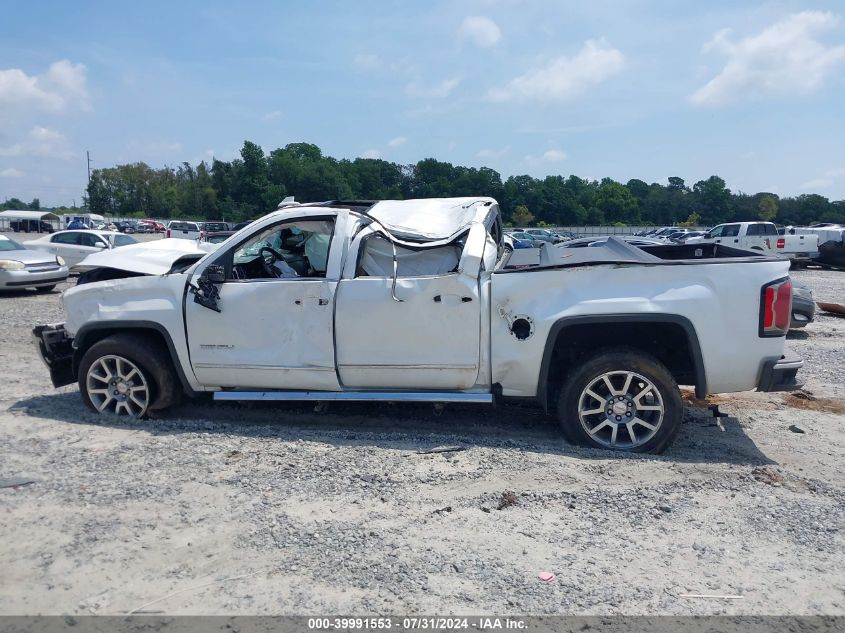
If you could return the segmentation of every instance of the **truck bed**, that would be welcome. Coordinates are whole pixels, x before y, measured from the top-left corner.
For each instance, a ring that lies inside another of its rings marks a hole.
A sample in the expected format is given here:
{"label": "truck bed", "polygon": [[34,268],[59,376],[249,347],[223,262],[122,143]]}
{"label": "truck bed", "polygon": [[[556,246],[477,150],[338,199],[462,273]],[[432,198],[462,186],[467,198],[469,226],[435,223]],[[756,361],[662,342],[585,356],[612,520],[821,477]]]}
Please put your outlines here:
{"label": "truck bed", "polygon": [[548,244],[539,249],[525,249],[515,250],[498,270],[497,274],[569,267],[609,264],[670,265],[691,265],[703,263],[723,263],[782,261],[780,257],[733,248],[720,244],[675,244],[640,246],[635,246],[611,237],[603,245],[569,249],[559,245]]}

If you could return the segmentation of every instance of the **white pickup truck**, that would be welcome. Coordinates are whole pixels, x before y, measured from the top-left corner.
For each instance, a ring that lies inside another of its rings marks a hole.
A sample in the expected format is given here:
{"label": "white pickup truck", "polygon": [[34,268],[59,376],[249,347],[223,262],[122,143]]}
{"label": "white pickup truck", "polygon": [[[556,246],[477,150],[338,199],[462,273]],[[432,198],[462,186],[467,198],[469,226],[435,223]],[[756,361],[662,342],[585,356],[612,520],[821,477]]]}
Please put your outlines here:
{"label": "white pickup truck", "polygon": [[722,244],[738,249],[762,251],[784,256],[795,261],[807,261],[818,255],[818,237],[810,235],[779,235],[776,225],[770,222],[738,222],[718,225],[711,229],[703,236],[694,237],[687,240],[687,244]]}
{"label": "white pickup truck", "polygon": [[543,245],[536,267],[508,270],[499,206],[491,197],[397,201],[288,204],[236,233],[210,253],[172,251],[172,261],[129,278],[83,283],[64,292],[65,324],[35,326],[34,339],[57,387],[77,381],[84,403],[94,411],[138,416],[175,404],[183,394],[212,393],[215,400],[413,401],[483,403],[521,399],[557,413],[564,434],[573,442],[619,450],[661,452],[680,430],[683,407],[678,385],[692,385],[697,395],[755,389],[770,391],[795,388],[800,359],[784,356],[784,338],[790,322],[791,293],[787,261],[721,246],[658,245],[639,248],[611,238],[602,246],[575,250]]}

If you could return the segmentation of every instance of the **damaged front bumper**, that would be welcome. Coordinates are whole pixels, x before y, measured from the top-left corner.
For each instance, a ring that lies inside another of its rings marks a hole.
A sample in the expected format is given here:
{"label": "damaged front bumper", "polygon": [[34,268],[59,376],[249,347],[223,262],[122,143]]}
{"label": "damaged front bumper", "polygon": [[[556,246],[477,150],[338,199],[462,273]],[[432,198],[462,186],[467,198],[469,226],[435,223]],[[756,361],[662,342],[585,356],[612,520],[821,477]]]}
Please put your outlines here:
{"label": "damaged front bumper", "polygon": [[797,381],[797,371],[803,367],[803,360],[799,357],[793,354],[783,356],[779,359],[765,361],[758,384],[757,391],[765,392],[782,391],[792,391],[800,388],[803,384]]}
{"label": "damaged front bumper", "polygon": [[72,344],[73,338],[68,335],[64,328],[64,324],[56,324],[52,325],[39,325],[33,328],[34,343],[41,358],[49,370],[54,387],[59,387],[75,383],[75,378],[73,370],[73,349]]}

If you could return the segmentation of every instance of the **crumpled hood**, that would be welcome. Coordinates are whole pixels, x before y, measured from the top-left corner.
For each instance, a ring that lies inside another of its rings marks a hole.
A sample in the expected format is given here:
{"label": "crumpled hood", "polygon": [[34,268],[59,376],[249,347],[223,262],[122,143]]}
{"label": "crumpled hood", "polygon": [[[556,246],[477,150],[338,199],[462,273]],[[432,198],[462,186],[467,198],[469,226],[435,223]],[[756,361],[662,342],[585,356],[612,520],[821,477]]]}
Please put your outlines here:
{"label": "crumpled hood", "polygon": [[220,245],[181,239],[171,238],[139,243],[103,251],[89,255],[72,269],[77,270],[89,270],[95,268],[108,268],[149,275],[162,275],[168,273],[177,261],[197,261],[209,253],[215,251]]}

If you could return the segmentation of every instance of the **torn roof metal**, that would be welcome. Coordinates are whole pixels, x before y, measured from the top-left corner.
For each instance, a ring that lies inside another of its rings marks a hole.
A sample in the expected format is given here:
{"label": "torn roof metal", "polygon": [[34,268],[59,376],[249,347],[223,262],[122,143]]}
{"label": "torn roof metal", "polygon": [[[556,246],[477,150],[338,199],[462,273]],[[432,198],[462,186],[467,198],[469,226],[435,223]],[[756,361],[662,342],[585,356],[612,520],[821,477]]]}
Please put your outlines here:
{"label": "torn roof metal", "polygon": [[73,270],[85,270],[103,267],[150,275],[159,275],[168,273],[177,261],[196,261],[217,249],[220,245],[190,240],[169,238],[153,241],[139,243],[91,254],[81,261]]}
{"label": "torn roof metal", "polygon": [[497,204],[493,198],[485,197],[447,198],[398,200],[386,200],[378,202],[366,211],[366,215],[375,220],[393,235],[402,239],[424,241],[440,241],[453,239],[470,228],[473,223],[483,223]]}

